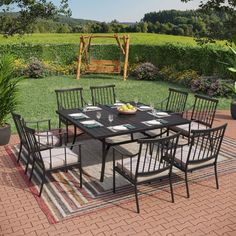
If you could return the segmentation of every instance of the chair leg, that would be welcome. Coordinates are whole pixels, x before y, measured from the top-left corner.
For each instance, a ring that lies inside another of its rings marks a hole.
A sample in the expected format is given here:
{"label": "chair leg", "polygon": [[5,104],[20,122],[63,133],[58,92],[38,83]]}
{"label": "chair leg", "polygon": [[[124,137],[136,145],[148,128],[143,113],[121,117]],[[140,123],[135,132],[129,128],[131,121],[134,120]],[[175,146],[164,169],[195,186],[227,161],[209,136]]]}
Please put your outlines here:
{"label": "chair leg", "polygon": [[69,131],[68,124],[66,124],[66,144],[67,144],[69,140],[69,136],[68,131]]}
{"label": "chair leg", "polygon": [[42,181],[40,189],[39,196],[40,197],[42,193],[43,187],[45,180],[45,172],[43,172],[42,177]]}
{"label": "chair leg", "polygon": [[115,180],[116,182],[115,177],[115,152],[113,148],[113,193],[117,192],[116,191],[116,183]]}
{"label": "chair leg", "polygon": [[20,143],[20,149],[18,154],[17,163],[19,163],[21,157],[22,147],[22,143]]}
{"label": "chair leg", "polygon": [[82,171],[83,173],[82,168],[82,166],[81,163],[79,169],[80,167],[80,188],[82,188],[82,173],[83,175]]}
{"label": "chair leg", "polygon": [[73,146],[76,140],[77,134],[77,129],[75,125],[74,126],[74,135],[72,145],[70,149],[72,150],[73,148]]}
{"label": "chair leg", "polygon": [[62,129],[61,130],[62,123],[59,117],[59,131],[60,135],[59,133],[60,143],[60,147],[62,144],[62,140],[63,138],[61,133]]}
{"label": "chair leg", "polygon": [[30,153],[28,150],[27,156],[28,154],[27,158],[28,156],[25,170],[25,172],[23,173],[27,174],[28,169],[30,161]]}
{"label": "chair leg", "polygon": [[188,199],[190,197],[188,184],[187,175],[187,171],[185,171],[185,181],[186,185],[187,197]]}
{"label": "chair leg", "polygon": [[174,196],[172,182],[171,175],[169,175],[169,182],[170,186],[171,196],[172,203],[174,203]]}
{"label": "chair leg", "polygon": [[113,193],[116,193],[116,184],[115,175],[115,171],[113,167]]}
{"label": "chair leg", "polygon": [[30,160],[30,156],[28,160],[27,159],[26,167],[24,173],[27,174],[27,172]]}
{"label": "chair leg", "polygon": [[30,174],[29,181],[31,181],[33,174],[34,167],[35,163],[35,161],[33,161],[32,166],[31,173]]}
{"label": "chair leg", "polygon": [[215,174],[216,184],[216,188],[219,189],[219,185],[217,173],[217,166],[215,163],[214,168]]}
{"label": "chair leg", "polygon": [[138,199],[137,187],[136,183],[134,187],[135,187],[135,197],[136,201],[137,213],[140,213],[140,211]]}

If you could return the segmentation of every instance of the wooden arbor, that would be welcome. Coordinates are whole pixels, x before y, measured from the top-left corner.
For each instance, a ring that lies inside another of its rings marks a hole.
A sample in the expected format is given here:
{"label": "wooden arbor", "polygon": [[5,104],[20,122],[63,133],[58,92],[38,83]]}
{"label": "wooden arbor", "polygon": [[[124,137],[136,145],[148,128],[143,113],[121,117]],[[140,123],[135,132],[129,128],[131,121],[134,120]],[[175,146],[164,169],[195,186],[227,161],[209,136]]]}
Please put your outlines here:
{"label": "wooden arbor", "polygon": [[90,59],[89,61],[89,55],[91,43],[92,39],[97,38],[114,38],[116,41],[124,58],[124,63],[123,76],[124,80],[126,80],[128,75],[128,66],[129,44],[129,36],[127,35],[119,36],[117,34],[113,35],[98,35],[80,36],[80,45],[78,61],[77,74],[77,79],[80,79],[81,69],[82,59],[84,55],[85,59],[85,72],[88,73],[100,73],[115,74],[119,74],[121,73],[121,69],[120,60],[104,60]]}

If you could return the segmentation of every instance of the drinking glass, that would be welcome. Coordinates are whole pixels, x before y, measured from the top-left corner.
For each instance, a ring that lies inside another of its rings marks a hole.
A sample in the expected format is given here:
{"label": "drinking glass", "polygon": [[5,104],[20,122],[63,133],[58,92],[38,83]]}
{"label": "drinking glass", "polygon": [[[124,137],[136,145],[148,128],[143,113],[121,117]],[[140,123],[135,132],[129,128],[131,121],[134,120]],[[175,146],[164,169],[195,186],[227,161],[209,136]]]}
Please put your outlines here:
{"label": "drinking glass", "polygon": [[108,117],[109,122],[111,123],[113,120],[114,119],[113,114],[109,114]]}
{"label": "drinking glass", "polygon": [[83,108],[83,112],[87,112],[87,106],[84,106]]}
{"label": "drinking glass", "polygon": [[138,99],[139,98],[135,97],[134,101],[136,108],[138,104]]}
{"label": "drinking glass", "polygon": [[102,115],[100,111],[97,111],[96,114],[97,119],[100,120],[101,116]]}
{"label": "drinking glass", "polygon": [[152,115],[155,116],[156,114],[156,109],[154,107],[152,110]]}
{"label": "drinking glass", "polygon": [[153,101],[152,103],[151,101],[150,106],[151,111],[153,111],[154,107]]}
{"label": "drinking glass", "polygon": [[120,103],[120,99],[117,97],[116,96],[115,103]]}

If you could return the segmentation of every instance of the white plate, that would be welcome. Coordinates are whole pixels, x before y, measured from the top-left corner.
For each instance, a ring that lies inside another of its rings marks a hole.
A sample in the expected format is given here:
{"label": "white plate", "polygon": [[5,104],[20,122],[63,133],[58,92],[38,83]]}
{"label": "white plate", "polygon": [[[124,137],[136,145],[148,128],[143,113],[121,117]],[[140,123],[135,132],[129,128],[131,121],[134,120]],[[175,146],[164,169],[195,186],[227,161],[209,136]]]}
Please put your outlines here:
{"label": "white plate", "polygon": [[86,109],[89,110],[94,110],[101,109],[99,107],[95,106],[87,106]]}
{"label": "white plate", "polygon": [[152,109],[148,106],[139,106],[140,109]]}
{"label": "white plate", "polygon": [[119,126],[113,126],[112,129],[119,131],[125,130],[129,129],[127,128],[126,127],[122,125],[117,125]]}
{"label": "white plate", "polygon": [[71,117],[84,117],[86,116],[82,113],[73,113],[68,115]]}
{"label": "white plate", "polygon": [[124,103],[118,102],[113,104],[115,105],[113,106],[120,106],[124,105]]}
{"label": "white plate", "polygon": [[156,112],[156,115],[159,116],[169,116],[169,114],[165,112]]}
{"label": "white plate", "polygon": [[155,120],[149,120],[151,121],[147,121],[146,123],[152,125],[160,125],[161,123],[159,121]]}
{"label": "white plate", "polygon": [[81,122],[81,123],[85,125],[90,125],[98,123],[94,120],[89,120]]}

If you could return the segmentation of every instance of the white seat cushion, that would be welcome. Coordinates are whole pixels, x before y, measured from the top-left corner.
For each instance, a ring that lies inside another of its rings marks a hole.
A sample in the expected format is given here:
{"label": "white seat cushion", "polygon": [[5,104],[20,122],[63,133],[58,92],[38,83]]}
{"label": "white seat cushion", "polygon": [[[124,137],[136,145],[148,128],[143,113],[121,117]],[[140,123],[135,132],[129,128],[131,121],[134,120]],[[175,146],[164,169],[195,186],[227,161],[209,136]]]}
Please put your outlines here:
{"label": "white seat cushion", "polygon": [[161,134],[161,133],[166,131],[167,130],[162,128],[160,129],[149,130],[145,132],[146,134],[152,137],[160,136]]}
{"label": "white seat cushion", "polygon": [[[124,135],[120,135],[112,137],[106,138],[106,142],[109,143],[119,143],[119,142],[131,140],[131,136],[130,134],[126,135],[128,134]],[[135,133],[134,132],[133,137],[135,140],[147,137],[141,133]]]}
{"label": "white seat cushion", "polygon": [[[183,167],[186,168],[186,164],[189,151],[190,146],[186,145],[181,148],[177,148],[175,158],[174,157],[175,162],[179,164]],[[188,169],[192,169],[198,167],[204,166],[209,164],[213,164],[215,160],[214,158],[206,161],[205,162],[203,158],[201,163],[189,163],[188,165]],[[200,157],[200,161],[203,154],[203,152],[201,153],[199,153],[201,149],[200,148],[194,149],[196,148],[192,148],[189,161],[193,161],[193,156],[195,156],[195,161],[199,154]],[[205,153],[206,155],[206,152]]]}
{"label": "white seat cushion", "polygon": [[[51,155],[52,165],[50,168],[50,150],[45,150],[41,151],[41,154],[45,167],[46,170],[53,168],[56,168],[63,167],[70,164],[74,164],[78,163],[78,155],[76,154],[68,148],[60,147],[62,148],[57,148],[51,149]],[[66,154],[66,159],[65,158],[65,152]],[[65,163],[65,159],[66,161]]]}
{"label": "white seat cushion", "polygon": [[54,136],[52,132],[39,132],[38,134],[37,132],[36,138],[39,143],[43,145],[47,145],[54,146],[58,145],[60,143],[58,138],[55,136]]}
{"label": "white seat cushion", "polygon": [[[208,127],[204,125],[197,122],[192,121],[191,123],[190,130],[190,131],[192,130],[207,129]],[[189,124],[185,124],[183,125],[175,126],[186,131],[189,131]]]}
{"label": "white seat cushion", "polygon": [[[123,160],[123,166],[121,160],[117,161],[117,167],[121,170],[126,173],[132,178],[134,179],[136,171],[137,165],[138,157],[135,157],[131,158],[127,158]],[[158,170],[159,165],[159,163],[161,168],[164,165],[156,160],[156,163],[154,159],[147,156],[146,159],[146,161],[144,157],[139,158],[141,159],[140,160],[138,172],[141,173],[147,173],[153,171]],[[148,176],[140,177],[137,178],[137,182],[145,181],[148,180],[152,179],[166,176],[169,174],[169,170],[166,170],[162,172],[157,174],[153,174]],[[145,161],[145,166],[144,164]]]}

